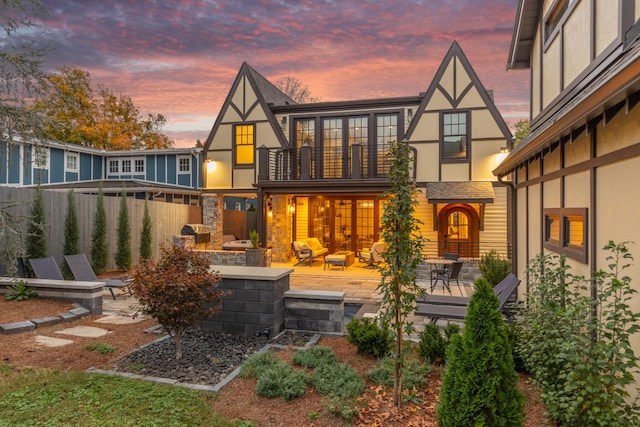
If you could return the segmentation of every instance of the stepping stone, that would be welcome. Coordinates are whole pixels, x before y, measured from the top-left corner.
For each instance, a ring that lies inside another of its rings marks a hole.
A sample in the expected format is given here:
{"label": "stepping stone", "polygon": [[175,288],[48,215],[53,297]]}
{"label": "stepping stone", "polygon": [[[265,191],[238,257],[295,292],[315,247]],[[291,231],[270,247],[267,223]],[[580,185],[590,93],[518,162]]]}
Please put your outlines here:
{"label": "stepping stone", "polygon": [[146,316],[137,316],[135,319],[131,316],[122,315],[118,314],[112,314],[103,317],[95,321],[96,323],[119,324],[132,324],[140,322],[146,319]]}
{"label": "stepping stone", "polygon": [[59,331],[54,332],[57,334],[71,335],[74,336],[94,338],[103,336],[109,333],[109,331],[105,329],[95,327],[87,326],[79,326],[75,327],[69,328]]}
{"label": "stepping stone", "polygon": [[48,347],[61,347],[73,343],[73,341],[65,339],[51,337],[47,336],[37,335],[35,339],[36,344],[42,345]]}

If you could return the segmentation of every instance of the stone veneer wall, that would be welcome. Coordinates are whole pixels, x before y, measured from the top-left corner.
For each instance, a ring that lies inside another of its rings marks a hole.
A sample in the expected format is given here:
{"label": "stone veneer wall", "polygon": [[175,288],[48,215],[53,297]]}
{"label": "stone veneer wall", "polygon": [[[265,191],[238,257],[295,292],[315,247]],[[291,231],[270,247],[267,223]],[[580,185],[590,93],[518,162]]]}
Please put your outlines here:
{"label": "stone veneer wall", "polygon": [[209,226],[211,229],[211,239],[210,243],[207,247],[207,249],[211,249],[222,250],[223,240],[223,203],[223,196],[213,193],[204,193],[202,197],[202,206],[203,224]]}
{"label": "stone veneer wall", "polygon": [[345,292],[308,290],[295,289],[289,290],[285,293],[285,325],[288,330],[313,331],[327,333],[343,334],[344,326],[344,302]]}
{"label": "stone veneer wall", "polygon": [[293,216],[289,209],[288,200],[290,196],[280,195],[272,195],[272,202],[271,237],[273,260],[277,262],[288,262],[291,257],[291,246],[293,233],[292,226]]}
{"label": "stone veneer wall", "polygon": [[229,291],[229,295],[223,297],[221,309],[211,318],[201,320],[201,330],[246,335],[250,336],[263,333],[267,331],[270,337],[276,336],[285,329],[285,292],[289,290],[289,277],[293,269],[280,268],[225,266],[213,265],[212,269],[218,271],[222,279],[218,289]]}

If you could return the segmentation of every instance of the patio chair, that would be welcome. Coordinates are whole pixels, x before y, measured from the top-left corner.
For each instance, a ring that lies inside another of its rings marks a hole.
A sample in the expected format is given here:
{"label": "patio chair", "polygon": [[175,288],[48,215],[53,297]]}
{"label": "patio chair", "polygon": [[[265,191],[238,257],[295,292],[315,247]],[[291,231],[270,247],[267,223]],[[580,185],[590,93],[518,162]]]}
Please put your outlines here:
{"label": "patio chair", "polygon": [[438,281],[442,280],[444,288],[451,294],[450,285],[451,280],[455,280],[458,286],[461,293],[462,293],[461,287],[458,279],[463,263],[462,261],[457,261],[449,265],[445,265],[442,269],[435,269],[431,270],[431,294],[437,285]]}
{"label": "patio chair", "polygon": [[370,250],[364,249],[358,253],[358,260],[361,262],[366,264],[365,268],[374,266],[378,264],[383,261],[382,255],[386,248],[386,244],[383,242],[374,242]]}
{"label": "patio chair", "polygon": [[29,263],[34,274],[37,279],[64,280],[64,278],[58,266],[54,257],[49,257],[46,258],[29,259]]}
{"label": "patio chair", "polygon": [[[429,317],[433,323],[440,319],[455,319],[462,320],[466,317],[467,311],[467,306],[442,305],[429,303],[428,301],[425,303],[418,303],[415,315]],[[515,275],[511,274],[501,282],[503,289],[498,296],[499,302],[498,310],[510,320],[514,319],[514,313],[508,309],[506,305],[509,299],[518,286],[521,281]],[[494,292],[497,290],[494,287]]]}
{"label": "patio chair", "polygon": [[328,248],[324,248],[317,238],[310,238],[302,240],[294,241],[292,244],[292,248],[296,257],[297,261],[296,265],[307,262],[310,267],[312,264],[314,259],[324,255],[328,253]]}
{"label": "patio chair", "polygon": [[93,270],[84,253],[81,254],[71,255],[65,255],[64,257],[75,279],[79,281],[101,282],[105,282],[104,288],[110,291],[113,299],[116,299],[113,289],[124,289],[128,291],[130,295],[133,295],[128,283],[118,279],[98,279]]}

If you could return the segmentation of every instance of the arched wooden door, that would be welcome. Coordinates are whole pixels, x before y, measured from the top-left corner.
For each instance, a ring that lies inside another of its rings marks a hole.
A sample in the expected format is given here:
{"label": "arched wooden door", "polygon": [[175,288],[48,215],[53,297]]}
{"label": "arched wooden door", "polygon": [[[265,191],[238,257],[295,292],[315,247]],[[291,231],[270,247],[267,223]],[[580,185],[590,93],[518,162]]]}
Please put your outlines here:
{"label": "arched wooden door", "polygon": [[469,205],[463,204],[451,204],[444,207],[438,214],[438,249],[440,257],[446,252],[457,253],[462,257],[479,257],[479,220],[478,215],[475,209]]}

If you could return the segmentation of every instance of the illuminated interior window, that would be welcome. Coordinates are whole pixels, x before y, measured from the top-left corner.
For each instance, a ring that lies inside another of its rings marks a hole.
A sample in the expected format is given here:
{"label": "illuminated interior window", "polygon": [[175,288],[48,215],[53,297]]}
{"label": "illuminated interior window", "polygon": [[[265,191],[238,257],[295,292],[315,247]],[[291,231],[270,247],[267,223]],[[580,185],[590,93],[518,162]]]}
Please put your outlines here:
{"label": "illuminated interior window", "polygon": [[237,125],[235,128],[235,165],[254,165],[255,147],[255,135],[254,131],[255,129],[254,125]]}
{"label": "illuminated interior window", "polygon": [[581,248],[584,246],[584,218],[581,216],[573,215],[569,215],[565,217],[565,234],[566,232],[565,241],[566,245],[574,247]]}
{"label": "illuminated interior window", "polygon": [[449,239],[468,239],[469,231],[469,220],[466,214],[462,212],[458,211],[454,211],[448,216],[447,237]]}
{"label": "illuminated interior window", "polygon": [[587,218],[588,210],[585,208],[549,208],[544,210],[545,223],[544,236],[544,248],[562,254],[585,263],[587,262]]}
{"label": "illuminated interior window", "polygon": [[545,233],[545,242],[551,242],[556,244],[560,244],[560,215],[556,214],[545,215],[545,222],[546,226]]}

